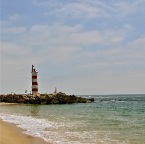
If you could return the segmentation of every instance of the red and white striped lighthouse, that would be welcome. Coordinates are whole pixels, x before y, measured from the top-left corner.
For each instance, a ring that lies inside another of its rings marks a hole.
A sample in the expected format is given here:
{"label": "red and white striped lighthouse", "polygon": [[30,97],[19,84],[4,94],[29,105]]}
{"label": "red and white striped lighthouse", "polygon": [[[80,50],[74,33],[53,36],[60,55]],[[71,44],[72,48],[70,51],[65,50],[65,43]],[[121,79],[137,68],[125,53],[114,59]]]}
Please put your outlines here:
{"label": "red and white striped lighthouse", "polygon": [[38,86],[37,77],[37,73],[38,73],[34,66],[32,64],[32,73],[31,71],[32,75],[32,93],[33,95],[37,95],[38,93]]}

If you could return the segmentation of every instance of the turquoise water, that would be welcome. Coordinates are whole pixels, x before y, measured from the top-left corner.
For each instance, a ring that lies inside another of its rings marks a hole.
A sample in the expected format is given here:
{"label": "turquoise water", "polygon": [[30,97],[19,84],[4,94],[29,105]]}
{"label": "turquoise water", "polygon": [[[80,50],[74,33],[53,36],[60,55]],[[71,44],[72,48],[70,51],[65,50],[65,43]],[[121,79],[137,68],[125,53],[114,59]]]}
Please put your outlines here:
{"label": "turquoise water", "polygon": [[107,95],[103,96],[91,96],[95,98],[95,103],[79,104],[52,105],[22,105],[16,104],[8,105],[10,104],[5,104],[0,105],[0,118],[5,121],[17,124],[17,126],[23,128],[27,134],[39,137],[41,137],[46,141],[53,144],[145,144],[145,95]]}

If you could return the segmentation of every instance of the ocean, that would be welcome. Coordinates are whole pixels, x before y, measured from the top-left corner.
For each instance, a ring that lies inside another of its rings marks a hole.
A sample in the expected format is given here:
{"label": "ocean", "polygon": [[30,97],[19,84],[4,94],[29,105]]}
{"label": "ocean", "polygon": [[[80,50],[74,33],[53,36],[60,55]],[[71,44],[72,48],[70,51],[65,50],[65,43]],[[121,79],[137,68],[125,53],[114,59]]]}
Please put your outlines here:
{"label": "ocean", "polygon": [[24,129],[24,133],[37,137],[41,137],[46,141],[52,144],[145,144],[145,95],[92,95],[88,96],[81,96],[84,97],[94,97],[96,101],[92,103],[78,104],[68,104],[44,105],[35,105],[13,104],[0,104],[0,119],[4,120],[4,121],[16,124],[18,128],[19,127]]}

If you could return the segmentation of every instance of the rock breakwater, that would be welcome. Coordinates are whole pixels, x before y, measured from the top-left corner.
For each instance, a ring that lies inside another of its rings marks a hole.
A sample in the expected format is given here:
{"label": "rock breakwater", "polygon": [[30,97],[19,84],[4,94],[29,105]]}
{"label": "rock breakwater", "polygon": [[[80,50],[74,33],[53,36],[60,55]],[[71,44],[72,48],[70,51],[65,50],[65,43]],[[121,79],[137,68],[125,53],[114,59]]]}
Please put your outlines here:
{"label": "rock breakwater", "polygon": [[44,105],[49,104],[65,104],[82,103],[93,102],[94,100],[93,98],[89,98],[89,99],[73,95],[66,95],[65,93],[59,92],[60,93],[50,94],[40,94],[40,96],[36,96],[34,97],[33,95],[27,94],[14,94],[0,95],[0,102],[13,103],[30,104],[46,104]]}

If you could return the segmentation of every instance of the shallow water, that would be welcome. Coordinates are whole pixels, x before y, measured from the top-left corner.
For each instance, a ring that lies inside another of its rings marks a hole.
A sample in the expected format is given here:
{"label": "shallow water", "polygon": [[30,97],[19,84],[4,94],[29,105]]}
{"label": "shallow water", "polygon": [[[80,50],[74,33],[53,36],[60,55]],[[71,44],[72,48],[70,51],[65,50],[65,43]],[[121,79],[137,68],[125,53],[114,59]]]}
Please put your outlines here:
{"label": "shallow water", "polygon": [[95,98],[95,103],[79,104],[52,105],[22,105],[18,104],[8,105],[0,105],[0,117],[5,121],[17,124],[18,127],[25,129],[25,133],[35,136],[41,137],[50,143],[55,144],[145,144],[145,95],[107,95],[105,96],[91,96]]}

